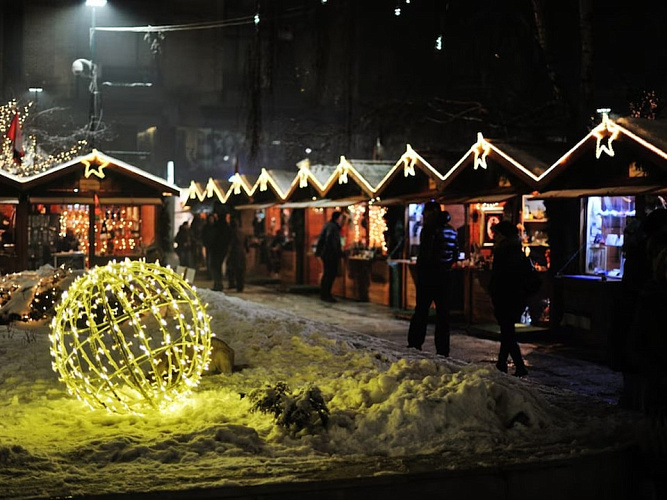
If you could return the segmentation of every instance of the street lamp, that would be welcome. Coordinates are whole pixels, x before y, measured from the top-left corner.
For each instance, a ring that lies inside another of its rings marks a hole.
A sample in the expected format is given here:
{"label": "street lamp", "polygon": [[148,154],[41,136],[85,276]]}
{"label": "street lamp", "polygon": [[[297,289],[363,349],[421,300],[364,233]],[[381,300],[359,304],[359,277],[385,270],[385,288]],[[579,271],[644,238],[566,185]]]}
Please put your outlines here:
{"label": "street lamp", "polygon": [[[89,123],[89,131],[94,132],[98,126],[99,115],[100,99],[98,85],[98,76],[97,65],[95,61],[96,57],[95,35],[96,29],[96,8],[105,6],[108,0],[86,0],[86,6],[91,7],[91,25],[89,37],[90,59],[90,73],[91,81],[89,89],[91,96]],[[91,136],[91,141],[95,140]]]}
{"label": "street lamp", "polygon": [[36,103],[38,98],[38,94],[43,92],[43,88],[41,87],[29,87],[28,91],[32,94],[34,102]]}
{"label": "street lamp", "polygon": [[29,87],[29,91],[32,95],[33,101],[35,108],[36,109],[37,109],[38,99],[39,94],[43,92],[43,88],[42,87],[38,87],[34,86],[36,87]]}

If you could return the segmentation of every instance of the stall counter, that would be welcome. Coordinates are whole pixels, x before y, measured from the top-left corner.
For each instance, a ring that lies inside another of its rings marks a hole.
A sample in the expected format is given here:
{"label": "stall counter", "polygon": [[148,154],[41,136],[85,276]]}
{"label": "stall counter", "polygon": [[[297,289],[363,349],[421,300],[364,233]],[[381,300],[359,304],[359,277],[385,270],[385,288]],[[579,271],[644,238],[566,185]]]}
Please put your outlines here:
{"label": "stall counter", "polygon": [[580,337],[581,342],[588,345],[607,348],[610,354],[614,347],[614,325],[618,323],[617,311],[622,308],[621,297],[621,280],[589,275],[563,275],[554,279],[554,294],[553,309],[554,321],[559,322],[560,327],[571,330]]}

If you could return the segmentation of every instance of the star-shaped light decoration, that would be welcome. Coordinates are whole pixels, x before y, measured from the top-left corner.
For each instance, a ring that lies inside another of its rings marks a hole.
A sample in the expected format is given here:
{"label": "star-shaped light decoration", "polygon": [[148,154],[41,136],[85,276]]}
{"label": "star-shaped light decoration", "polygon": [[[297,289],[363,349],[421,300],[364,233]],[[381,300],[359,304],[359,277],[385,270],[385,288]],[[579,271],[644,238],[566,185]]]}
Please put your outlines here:
{"label": "star-shaped light decoration", "polygon": [[474,168],[475,170],[479,168],[487,169],[487,165],[486,160],[487,156],[491,149],[490,145],[483,137],[481,132],[478,132],[477,137],[477,142],[473,145],[471,149],[474,154]]}
{"label": "star-shaped light decoration", "polygon": [[257,182],[258,182],[260,192],[264,192],[268,190],[269,175],[266,169],[262,167],[262,170]]}
{"label": "star-shaped light decoration", "polygon": [[232,192],[236,195],[242,194],[241,193],[241,178],[239,174],[238,173],[234,173],[229,180],[230,179]]}
{"label": "star-shaped light decoration", "polygon": [[[603,151],[611,157],[615,155],[613,148],[613,142],[620,134],[620,129],[613,121],[609,119],[608,115],[605,112],[602,116],[602,123],[594,130],[593,134],[596,138],[596,159],[599,159]],[[606,144],[602,141],[607,140]]]}
{"label": "star-shaped light decoration", "polygon": [[99,152],[94,149],[90,157],[82,160],[82,162],[85,166],[84,177],[88,178],[92,175],[94,175],[101,179],[105,178],[105,174],[103,170],[105,168],[110,164],[109,160],[104,160],[99,157]]}
{"label": "star-shaped light decoration", "polygon": [[304,188],[308,186],[308,178],[310,174],[309,166],[305,163],[301,165],[298,173],[299,185],[300,188]]}
{"label": "star-shaped light decoration", "polygon": [[416,157],[408,155],[404,155],[402,159],[403,163],[403,167],[404,177],[414,176],[416,175],[415,171]]}
{"label": "star-shaped light decoration", "polygon": [[341,184],[347,184],[349,179],[348,180],[348,175],[349,169],[348,165],[343,164],[339,164],[341,165],[338,165],[337,169],[340,173],[339,177],[338,178],[338,183]]}

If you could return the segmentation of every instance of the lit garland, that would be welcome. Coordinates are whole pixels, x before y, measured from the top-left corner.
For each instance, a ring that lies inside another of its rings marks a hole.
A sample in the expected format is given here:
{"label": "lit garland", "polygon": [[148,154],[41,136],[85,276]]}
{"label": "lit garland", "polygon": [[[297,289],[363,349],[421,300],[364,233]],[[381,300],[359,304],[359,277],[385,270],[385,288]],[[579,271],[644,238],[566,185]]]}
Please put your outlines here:
{"label": "lit garland", "polygon": [[73,282],[57,307],[51,326],[51,343],[52,367],[67,386],[68,392],[93,408],[104,408],[112,412],[141,414],[147,408],[163,409],[189,393],[199,382],[202,374],[208,367],[211,345],[210,320],[194,289],[179,275],[169,268],[147,262],[126,260],[94,268]]}
{"label": "lit garland", "polygon": [[385,207],[374,205],[369,206],[369,248],[380,248],[385,255],[388,250],[387,244],[385,240],[385,234],[388,229],[386,222],[384,218],[387,212],[387,208]]}
{"label": "lit garland", "polygon": [[28,315],[21,318],[25,321],[34,320],[41,320],[48,317],[52,314],[55,305],[62,295],[61,283],[72,271],[61,268],[57,268],[49,278],[41,279],[35,288],[35,292],[32,300],[30,304],[30,309]]}
{"label": "lit garland", "polygon": [[[105,212],[105,217],[97,221],[95,226],[96,240],[96,252],[100,255],[126,256],[135,252],[142,244],[142,239],[140,235],[140,224],[139,207],[133,206],[125,207],[109,207]],[[59,224],[59,237],[65,237],[67,229],[71,229],[81,245],[80,251],[88,255],[90,242],[88,237],[89,225],[89,215],[88,206],[77,204],[73,205],[67,205],[61,214]]]}
{"label": "lit garland", "polygon": [[353,243],[359,243],[361,239],[361,224],[365,211],[365,206],[361,204],[349,206],[348,209],[350,213],[353,226]]}
{"label": "lit garland", "polygon": [[650,120],[655,120],[657,116],[660,104],[660,100],[654,90],[648,91],[644,90],[638,101],[630,102],[630,113],[635,118],[644,118]]}
{"label": "lit garland", "polygon": [[133,206],[129,206],[118,209],[112,208],[107,209],[104,219],[96,224],[95,230],[100,240],[97,249],[100,255],[116,255],[121,256],[130,254],[134,252],[136,248],[141,246],[142,240],[139,232],[140,228],[139,207]]}
{"label": "lit garland", "polygon": [[[79,141],[68,150],[54,155],[48,154],[38,147],[35,137],[24,132],[24,145],[25,154],[20,164],[14,161],[11,142],[7,135],[7,130],[18,107],[16,101],[11,101],[5,105],[0,106],[0,132],[3,138],[0,153],[0,169],[11,174],[21,177],[31,176],[48,170],[53,167],[66,162],[78,156],[87,143],[84,139]],[[19,113],[19,122],[22,129],[33,103],[28,103]]]}

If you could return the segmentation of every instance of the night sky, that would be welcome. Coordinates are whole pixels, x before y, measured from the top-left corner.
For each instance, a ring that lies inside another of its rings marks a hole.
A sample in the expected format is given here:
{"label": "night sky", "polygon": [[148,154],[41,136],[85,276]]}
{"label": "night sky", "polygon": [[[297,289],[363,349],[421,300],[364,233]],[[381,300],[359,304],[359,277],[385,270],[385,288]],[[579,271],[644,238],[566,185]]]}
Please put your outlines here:
{"label": "night sky", "polygon": [[[479,130],[487,137],[539,142],[555,137],[576,141],[599,119],[594,110],[606,106],[619,116],[630,113],[632,102],[637,109],[651,90],[660,102],[666,87],[662,69],[665,59],[664,29],[667,7],[655,0],[633,2],[514,0],[363,0],[182,1],[110,0],[106,7],[97,9],[97,26],[161,26],[239,19],[236,25],[207,30],[164,31],[154,53],[141,33],[97,33],[96,58],[102,69],[104,121],[113,133],[100,146],[109,151],[153,150],[153,164],[176,158],[180,183],[192,178],[225,177],[236,165],[250,173],[264,167],[290,169],[312,148],[311,161],[334,164],[341,154],[354,158],[370,158],[379,137],[387,160],[397,159],[408,142],[423,150],[467,150]],[[42,106],[67,107],[76,123],[87,120],[89,98],[86,83],[71,76],[70,61],[87,56],[90,10],[77,1],[26,0],[18,10],[3,3],[3,98],[25,98],[21,93],[37,79],[45,88]],[[588,92],[582,79],[582,40],[578,7],[590,4],[590,59]],[[222,144],[219,157],[206,157],[205,147],[192,154],[184,129],[215,130],[211,144]],[[136,137],[153,126],[161,133],[148,145]],[[151,81],[151,89],[128,90],[117,83]],[[541,41],[535,24],[538,18],[544,29]],[[251,20],[257,11],[261,20],[257,26]]]}

